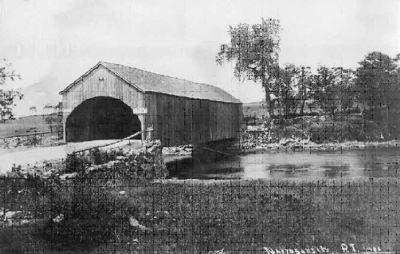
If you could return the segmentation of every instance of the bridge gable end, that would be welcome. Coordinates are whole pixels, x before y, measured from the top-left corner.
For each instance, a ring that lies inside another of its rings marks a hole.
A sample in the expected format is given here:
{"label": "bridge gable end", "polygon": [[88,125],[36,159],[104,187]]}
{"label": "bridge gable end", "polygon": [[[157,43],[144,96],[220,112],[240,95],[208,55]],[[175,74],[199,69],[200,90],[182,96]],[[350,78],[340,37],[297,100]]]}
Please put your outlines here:
{"label": "bridge gable end", "polygon": [[70,88],[63,93],[63,103],[64,109],[70,112],[80,104],[86,100],[96,97],[109,97],[121,100],[122,101],[133,109],[137,108],[141,108],[144,106],[143,99],[143,93],[136,88],[132,86],[105,67],[100,64],[87,73],[73,84]]}

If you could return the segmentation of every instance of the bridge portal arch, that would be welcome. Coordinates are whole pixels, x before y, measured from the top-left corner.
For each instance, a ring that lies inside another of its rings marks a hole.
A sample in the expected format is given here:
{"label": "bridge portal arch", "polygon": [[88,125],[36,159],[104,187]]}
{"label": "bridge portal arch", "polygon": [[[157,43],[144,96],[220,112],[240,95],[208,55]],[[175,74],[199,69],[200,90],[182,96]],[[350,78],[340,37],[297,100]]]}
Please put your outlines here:
{"label": "bridge portal arch", "polygon": [[[64,124],[65,132],[65,142],[78,142],[91,140],[112,139],[119,139],[124,138],[139,131],[141,131],[142,125],[138,115],[134,114],[132,108],[120,100],[112,97],[104,96],[97,96],[84,101],[75,107],[68,115]],[[139,140],[142,137],[138,136]]]}

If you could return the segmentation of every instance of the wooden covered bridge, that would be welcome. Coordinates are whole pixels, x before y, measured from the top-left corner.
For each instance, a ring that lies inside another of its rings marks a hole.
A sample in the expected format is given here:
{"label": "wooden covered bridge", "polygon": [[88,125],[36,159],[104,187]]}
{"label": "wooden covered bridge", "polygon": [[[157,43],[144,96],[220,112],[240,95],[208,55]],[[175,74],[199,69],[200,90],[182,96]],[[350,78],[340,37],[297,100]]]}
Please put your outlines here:
{"label": "wooden covered bridge", "polygon": [[223,140],[230,140],[238,138],[242,113],[242,105],[240,101],[221,89],[211,85],[196,83],[117,64],[100,62],[59,93],[63,96],[64,124],[64,141],[69,142],[75,142],[100,139],[120,139],[137,132],[152,129],[154,138],[160,139],[163,146],[172,146],[184,144],[200,144]]}

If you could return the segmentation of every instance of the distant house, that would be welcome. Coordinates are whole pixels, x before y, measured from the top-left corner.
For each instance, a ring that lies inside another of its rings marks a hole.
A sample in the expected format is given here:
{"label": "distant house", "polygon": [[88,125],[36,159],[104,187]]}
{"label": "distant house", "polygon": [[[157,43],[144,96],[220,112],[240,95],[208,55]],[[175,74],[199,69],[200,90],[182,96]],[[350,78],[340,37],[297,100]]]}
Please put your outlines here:
{"label": "distant house", "polygon": [[32,114],[36,114],[37,112],[37,107],[35,106],[31,106],[29,109],[29,110]]}
{"label": "distant house", "polygon": [[43,114],[46,115],[54,113],[54,107],[51,105],[46,104],[43,108]]}

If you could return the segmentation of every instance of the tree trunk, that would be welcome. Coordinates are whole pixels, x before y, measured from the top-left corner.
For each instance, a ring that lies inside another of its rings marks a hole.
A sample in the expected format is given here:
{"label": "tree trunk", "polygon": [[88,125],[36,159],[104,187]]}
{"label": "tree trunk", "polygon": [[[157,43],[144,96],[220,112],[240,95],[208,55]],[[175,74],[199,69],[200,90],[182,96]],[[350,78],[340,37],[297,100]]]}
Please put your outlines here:
{"label": "tree trunk", "polygon": [[284,112],[286,120],[287,119],[289,115],[289,107],[288,103],[289,103],[288,95],[288,91],[285,91],[284,108],[285,106]]}
{"label": "tree trunk", "polygon": [[335,103],[333,100],[331,107],[330,106],[331,115],[334,116],[335,112]]}
{"label": "tree trunk", "polygon": [[305,101],[305,99],[303,99],[302,102],[300,110],[300,116],[304,116]]}
{"label": "tree trunk", "polygon": [[270,97],[270,90],[268,84],[265,84],[265,82],[262,83],[264,83],[263,86],[265,90],[265,96],[266,104],[268,108],[269,119],[270,117],[272,120],[273,112],[273,107]]}
{"label": "tree trunk", "polygon": [[283,104],[282,102],[280,92],[278,95],[278,101],[279,117],[280,123],[282,123],[284,116],[284,109],[282,104]]}

